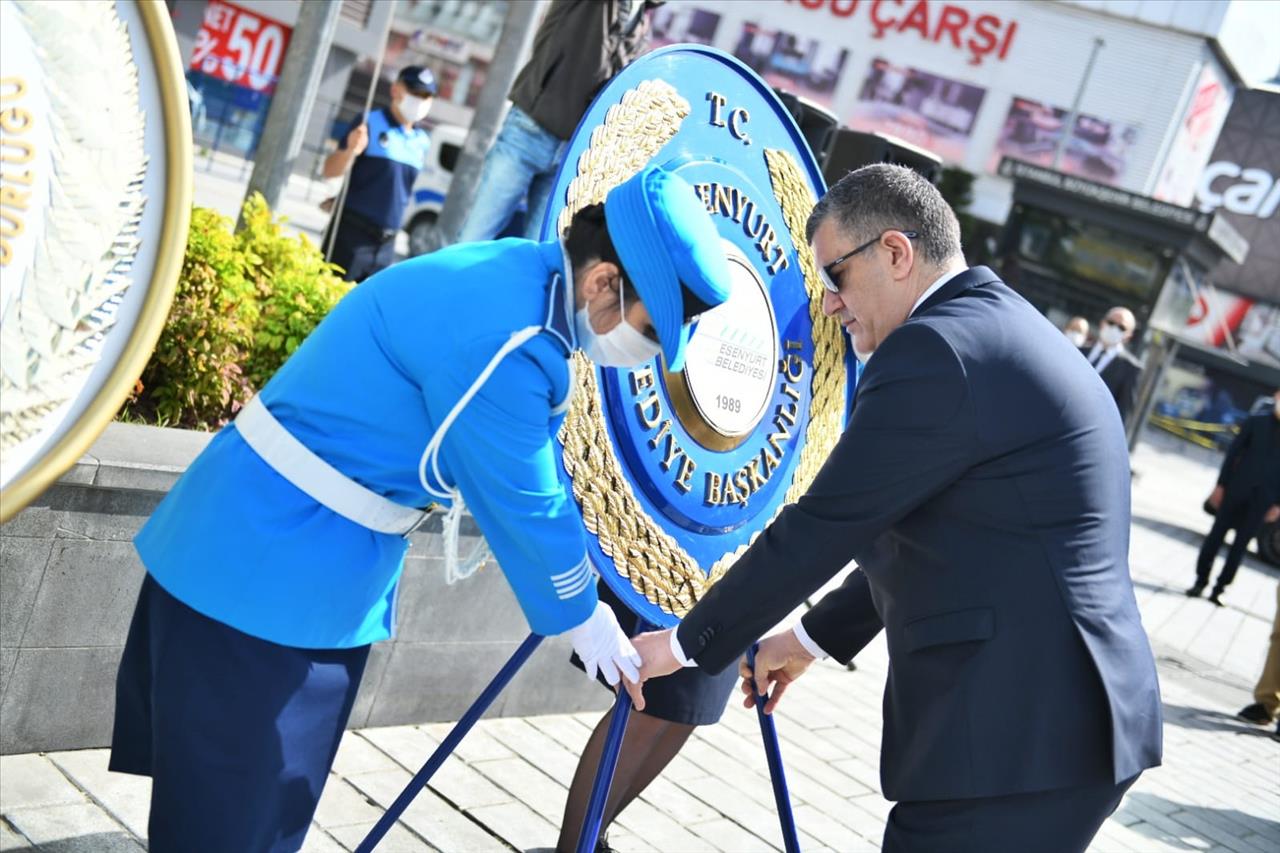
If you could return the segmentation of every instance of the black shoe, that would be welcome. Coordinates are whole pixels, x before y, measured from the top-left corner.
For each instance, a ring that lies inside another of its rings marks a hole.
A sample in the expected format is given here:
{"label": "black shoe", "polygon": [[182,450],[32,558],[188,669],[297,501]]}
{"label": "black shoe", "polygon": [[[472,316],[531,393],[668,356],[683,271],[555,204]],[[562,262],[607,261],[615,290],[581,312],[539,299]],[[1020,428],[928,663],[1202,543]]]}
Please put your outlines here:
{"label": "black shoe", "polygon": [[1262,703],[1253,703],[1240,710],[1235,716],[1239,720],[1256,725],[1270,725],[1273,721],[1273,716]]}
{"label": "black shoe", "polygon": [[1196,598],[1200,596],[1205,588],[1205,584],[1200,582],[1199,581],[1185,591],[1186,597]]}
{"label": "black shoe", "polygon": [[1278,722],[1275,731],[1272,732],[1270,736],[1274,741],[1280,742],[1280,722]]}
{"label": "black shoe", "polygon": [[1208,596],[1208,601],[1218,607],[1223,607],[1224,605],[1220,598],[1222,591],[1220,590],[1215,590]]}

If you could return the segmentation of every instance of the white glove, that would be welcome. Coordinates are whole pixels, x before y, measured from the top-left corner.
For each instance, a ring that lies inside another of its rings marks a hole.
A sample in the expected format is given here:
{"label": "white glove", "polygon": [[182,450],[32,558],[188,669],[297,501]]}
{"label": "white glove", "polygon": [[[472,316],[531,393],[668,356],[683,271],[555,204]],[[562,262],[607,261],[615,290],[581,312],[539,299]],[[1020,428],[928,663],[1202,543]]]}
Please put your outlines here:
{"label": "white glove", "polygon": [[587,620],[567,632],[575,651],[583,663],[587,676],[594,679],[598,669],[610,685],[618,685],[620,672],[633,683],[639,683],[639,669],[641,658],[619,626],[613,610],[603,602],[597,602],[596,608]]}

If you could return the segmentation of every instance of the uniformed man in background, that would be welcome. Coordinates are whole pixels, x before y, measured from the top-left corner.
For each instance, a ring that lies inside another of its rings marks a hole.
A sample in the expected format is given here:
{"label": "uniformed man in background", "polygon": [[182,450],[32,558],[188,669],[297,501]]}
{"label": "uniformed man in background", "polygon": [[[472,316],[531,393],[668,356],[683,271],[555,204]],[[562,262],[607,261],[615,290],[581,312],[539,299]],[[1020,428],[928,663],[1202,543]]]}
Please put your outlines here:
{"label": "uniformed man in background", "polygon": [[326,158],[322,172],[327,179],[352,171],[335,237],[331,233],[335,225],[332,219],[325,237],[325,246],[333,239],[332,262],[343,268],[346,280],[358,282],[395,262],[395,241],[418,174],[424,166],[430,145],[429,133],[416,125],[425,119],[438,88],[432,70],[421,66],[406,66],[391,86],[391,106],[377,109],[359,121],[340,138],[339,148]]}

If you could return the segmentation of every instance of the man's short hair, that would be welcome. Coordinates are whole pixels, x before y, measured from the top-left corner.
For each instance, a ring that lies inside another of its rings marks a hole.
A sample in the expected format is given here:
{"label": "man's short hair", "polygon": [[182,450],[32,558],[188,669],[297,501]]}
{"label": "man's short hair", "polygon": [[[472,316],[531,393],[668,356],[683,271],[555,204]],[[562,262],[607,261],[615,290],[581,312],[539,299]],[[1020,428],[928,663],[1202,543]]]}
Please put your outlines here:
{"label": "man's short hair", "polygon": [[807,238],[811,243],[814,234],[823,221],[830,218],[856,243],[865,242],[888,230],[916,231],[918,235],[915,245],[928,263],[939,265],[961,254],[959,223],[954,213],[935,186],[917,172],[902,166],[887,164],[872,164],[851,172],[832,185],[810,214],[807,224]]}

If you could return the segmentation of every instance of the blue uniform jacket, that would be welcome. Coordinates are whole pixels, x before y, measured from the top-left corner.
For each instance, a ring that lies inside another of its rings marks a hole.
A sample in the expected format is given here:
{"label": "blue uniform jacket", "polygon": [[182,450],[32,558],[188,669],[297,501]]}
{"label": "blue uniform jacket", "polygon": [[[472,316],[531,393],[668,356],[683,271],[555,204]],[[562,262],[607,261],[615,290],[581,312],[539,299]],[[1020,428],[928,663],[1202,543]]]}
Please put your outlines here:
{"label": "blue uniform jacket", "polygon": [[[277,420],[322,459],[366,487],[406,506],[424,506],[432,500],[418,480],[418,460],[438,424],[515,330],[534,325],[552,325],[507,356],[447,432],[440,454],[441,475],[457,487],[492,548],[534,632],[556,634],[585,621],[597,603],[577,505],[558,478],[553,438],[561,418],[555,413],[570,394],[573,304],[564,284],[561,245],[510,239],[461,245],[403,262],[375,275],[345,297],[260,393]],[[350,648],[386,638],[393,632],[394,596],[407,546],[404,537],[371,531],[327,509],[275,473],[229,425],[217,435],[165,498],[134,541],[145,567],[166,590],[199,612],[251,635],[292,647]]]}

